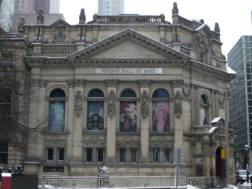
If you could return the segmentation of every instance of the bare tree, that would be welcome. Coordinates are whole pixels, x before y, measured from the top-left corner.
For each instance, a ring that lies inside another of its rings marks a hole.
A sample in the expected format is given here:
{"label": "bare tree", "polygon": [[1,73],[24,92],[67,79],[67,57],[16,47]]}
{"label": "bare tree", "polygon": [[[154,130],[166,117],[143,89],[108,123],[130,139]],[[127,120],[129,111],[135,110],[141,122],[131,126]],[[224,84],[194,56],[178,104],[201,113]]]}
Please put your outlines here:
{"label": "bare tree", "polygon": [[20,84],[22,81],[17,79],[17,73],[16,66],[13,62],[13,57],[12,53],[5,49],[5,50],[1,52],[0,59],[0,132],[0,140],[7,143],[14,148],[19,151],[25,151],[26,149],[27,138],[28,128],[25,124],[22,124],[19,120],[18,122],[20,113],[18,104],[20,99],[25,98],[24,90],[20,90]]}

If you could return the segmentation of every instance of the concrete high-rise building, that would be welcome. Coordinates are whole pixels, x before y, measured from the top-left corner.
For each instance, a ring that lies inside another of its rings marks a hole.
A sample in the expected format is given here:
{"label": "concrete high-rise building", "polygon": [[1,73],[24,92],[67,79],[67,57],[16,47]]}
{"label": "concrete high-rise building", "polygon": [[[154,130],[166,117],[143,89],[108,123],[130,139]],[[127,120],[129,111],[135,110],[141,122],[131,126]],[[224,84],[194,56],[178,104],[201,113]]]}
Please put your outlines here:
{"label": "concrete high-rise building", "polygon": [[50,13],[54,14],[59,13],[60,0],[15,0],[15,13],[18,14],[38,14],[39,10],[43,8],[44,14],[48,14]]}
{"label": "concrete high-rise building", "polygon": [[34,0],[15,0],[15,14],[33,14],[34,12]]}
{"label": "concrete high-rise building", "polygon": [[230,127],[233,129],[235,138],[235,148],[236,168],[241,168],[245,169],[248,164],[252,169],[252,150],[251,152],[252,144],[252,36],[242,36],[234,46],[228,54],[228,63],[231,68],[237,72],[235,79],[231,82],[230,89],[230,96],[231,94],[230,103]]}
{"label": "concrete high-rise building", "polygon": [[0,25],[5,31],[9,32],[13,21],[14,7],[14,0],[0,0]]}
{"label": "concrete high-rise building", "polygon": [[98,14],[101,15],[116,15],[123,14],[124,12],[124,0],[99,0],[98,3]]}
{"label": "concrete high-rise building", "polygon": [[45,14],[49,14],[50,10],[50,0],[34,0],[34,10],[36,14],[38,14],[40,9],[42,9],[44,13]]}
{"label": "concrete high-rise building", "polygon": [[58,14],[60,11],[60,0],[50,0],[50,11],[48,11],[52,14]]}

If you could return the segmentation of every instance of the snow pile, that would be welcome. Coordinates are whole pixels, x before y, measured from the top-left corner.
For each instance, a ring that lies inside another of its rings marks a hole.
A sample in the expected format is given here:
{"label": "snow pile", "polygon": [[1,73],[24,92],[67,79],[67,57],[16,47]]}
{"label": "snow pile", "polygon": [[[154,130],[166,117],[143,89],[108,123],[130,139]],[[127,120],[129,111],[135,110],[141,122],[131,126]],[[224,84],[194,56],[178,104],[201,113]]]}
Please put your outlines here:
{"label": "snow pile", "polygon": [[44,187],[41,186],[43,185],[39,185],[38,188],[41,189],[54,189],[56,188],[50,185],[44,185]]}
{"label": "snow pile", "polygon": [[187,189],[200,189],[200,188],[195,186],[189,185],[187,185]]}

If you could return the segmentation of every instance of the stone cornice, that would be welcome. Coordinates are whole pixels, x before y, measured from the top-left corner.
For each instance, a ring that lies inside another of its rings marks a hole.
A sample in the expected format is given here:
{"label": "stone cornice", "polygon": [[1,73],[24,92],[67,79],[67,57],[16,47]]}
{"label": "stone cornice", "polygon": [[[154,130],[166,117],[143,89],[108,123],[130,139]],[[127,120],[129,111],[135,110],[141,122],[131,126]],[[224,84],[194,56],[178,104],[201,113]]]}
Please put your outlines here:
{"label": "stone cornice", "polygon": [[38,67],[47,66],[54,65],[52,66],[58,65],[74,67],[142,67],[146,66],[151,67],[158,67],[156,66],[165,67],[182,67],[186,69],[192,69],[200,71],[198,72],[203,72],[209,75],[213,74],[215,78],[216,77],[225,81],[231,81],[234,75],[227,72],[218,68],[205,64],[192,60],[180,60],[172,59],[174,60],[164,59],[94,59],[72,60],[68,60],[65,58],[60,58],[38,57],[31,57],[27,56],[25,59],[29,66],[34,67]]}
{"label": "stone cornice", "polygon": [[208,76],[210,74],[214,74],[214,76],[224,80],[225,81],[231,81],[235,75],[233,74],[231,74],[225,71],[215,67],[205,64],[202,63],[197,61],[192,60],[191,62],[192,66],[193,69],[197,69],[201,71],[202,72],[207,72]]}

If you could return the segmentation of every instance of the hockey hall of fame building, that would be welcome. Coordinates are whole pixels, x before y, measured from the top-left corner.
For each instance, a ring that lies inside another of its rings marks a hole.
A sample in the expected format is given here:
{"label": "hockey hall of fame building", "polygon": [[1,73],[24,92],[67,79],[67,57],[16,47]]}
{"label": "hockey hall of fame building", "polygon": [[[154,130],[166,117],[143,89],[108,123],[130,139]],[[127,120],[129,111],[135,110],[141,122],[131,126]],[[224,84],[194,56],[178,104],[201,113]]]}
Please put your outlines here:
{"label": "hockey hall of fame building", "polygon": [[38,132],[29,133],[25,166],[27,171],[36,171],[40,174],[50,174],[55,173],[65,175],[97,175],[97,167],[104,161],[112,170],[111,175],[174,175],[176,159],[180,160],[181,175],[192,176],[216,176],[224,177],[228,171],[233,171],[233,162],[231,146],[227,136],[228,109],[226,97],[229,83],[234,75],[227,71],[225,58],[221,51],[220,31],[218,23],[212,31],[203,21],[190,21],[180,16],[176,3],[174,3],[172,13],[172,23],[166,21],[164,15],[153,16],[130,15],[108,16],[94,15],[92,21],[87,23],[84,9],[80,13],[79,24],[71,25],[61,19],[49,25],[45,25],[42,10],[37,17],[37,25],[25,25],[25,20],[21,19],[18,28],[19,36],[23,36],[30,44],[29,50],[25,52],[24,61],[30,71],[29,121],[29,126],[33,127],[40,123],[44,123]]}

